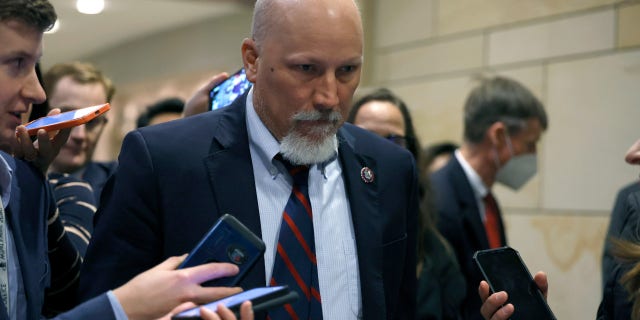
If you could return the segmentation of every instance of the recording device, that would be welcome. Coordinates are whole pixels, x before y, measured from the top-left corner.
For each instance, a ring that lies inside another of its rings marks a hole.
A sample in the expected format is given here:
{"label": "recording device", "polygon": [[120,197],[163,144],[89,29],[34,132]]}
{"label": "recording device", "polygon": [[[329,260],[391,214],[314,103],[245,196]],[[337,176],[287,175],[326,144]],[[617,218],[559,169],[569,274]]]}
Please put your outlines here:
{"label": "recording device", "polygon": [[[251,300],[254,312],[259,312],[288,303],[293,302],[298,299],[298,294],[294,291],[290,291],[287,286],[277,286],[275,287],[264,287],[256,288],[233,295],[207,304],[202,306],[216,312],[218,304],[223,304],[238,316],[241,304],[245,301]],[[200,306],[180,313],[172,317],[172,319],[200,319]]]}
{"label": "recording device", "polygon": [[229,287],[236,286],[262,255],[265,250],[265,246],[264,242],[239,221],[229,214],[225,214],[219,219],[178,267],[178,269],[186,268],[212,262],[225,262],[232,263],[238,266],[239,270],[238,275],[212,280],[204,283],[205,286],[225,286]]}
{"label": "recording device", "polygon": [[253,84],[247,80],[244,67],[233,74],[227,79],[222,82],[212,89],[209,94],[210,99],[210,110],[214,110],[225,107],[229,105],[248,90]]}
{"label": "recording device", "polygon": [[508,298],[507,303],[513,304],[515,311],[511,318],[515,320],[555,320],[556,318],[547,303],[540,290],[535,283],[528,269],[517,251],[509,247],[477,251],[473,258],[489,285],[492,293],[503,291],[508,292]]}
{"label": "recording device", "polygon": [[92,120],[110,110],[110,103],[105,103],[105,104],[83,108],[62,113],[55,115],[43,117],[32,121],[26,124],[25,126],[29,135],[36,135],[39,129],[43,129],[48,132],[72,127],[84,124]]}

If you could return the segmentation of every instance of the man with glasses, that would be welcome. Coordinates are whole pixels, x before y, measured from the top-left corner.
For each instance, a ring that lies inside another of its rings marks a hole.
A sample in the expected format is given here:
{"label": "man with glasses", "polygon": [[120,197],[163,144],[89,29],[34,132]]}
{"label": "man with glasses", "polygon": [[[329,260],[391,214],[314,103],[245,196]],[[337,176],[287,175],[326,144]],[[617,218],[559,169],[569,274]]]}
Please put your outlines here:
{"label": "man with glasses", "polygon": [[[94,66],[88,63],[74,62],[57,64],[50,68],[44,75],[44,87],[48,98],[48,102],[51,108],[60,108],[63,112],[85,107],[111,102],[115,89],[110,79],[106,77]],[[107,179],[113,172],[116,166],[115,162],[103,163],[93,162],[92,157],[98,141],[105,127],[109,114],[96,118],[87,124],[75,127],[72,131],[69,139],[51,165],[50,172],[72,175],[89,183],[93,190],[96,202],[98,202],[102,188]]]}
{"label": "man with glasses", "polygon": [[[95,148],[107,122],[108,114],[97,118],[87,123],[73,128],[67,141],[51,164],[48,177],[57,203],[59,203],[60,215],[66,230],[78,251],[83,257],[93,231],[93,218],[100,199],[102,189],[108,178],[116,170],[116,162],[93,162],[92,158]],[[89,63],[72,62],[57,64],[51,67],[43,76],[44,88],[47,95],[50,108],[59,108],[63,112],[100,104],[111,102],[115,89],[110,79],[104,76],[101,71]]]}

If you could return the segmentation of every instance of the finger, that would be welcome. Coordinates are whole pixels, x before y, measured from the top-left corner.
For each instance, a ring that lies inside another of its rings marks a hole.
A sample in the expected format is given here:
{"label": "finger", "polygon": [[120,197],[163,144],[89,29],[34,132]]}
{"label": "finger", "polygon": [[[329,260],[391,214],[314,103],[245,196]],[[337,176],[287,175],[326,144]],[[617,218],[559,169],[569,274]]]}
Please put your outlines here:
{"label": "finger", "polygon": [[236,294],[242,291],[242,289],[237,287],[233,288],[229,287],[201,287],[199,286],[193,290],[194,295],[190,300],[197,304],[203,304],[207,303],[227,297],[231,295]]}
{"label": "finger", "polygon": [[220,320],[220,317],[214,312],[205,307],[201,307],[200,310],[200,317],[205,320]]}
{"label": "finger", "polygon": [[51,116],[54,115],[59,114],[61,113],[61,109],[57,108],[54,108],[50,110],[47,114],[47,116]]}
{"label": "finger", "polygon": [[241,319],[242,320],[252,320],[254,319],[254,315],[251,301],[246,301],[242,303],[240,311]]}
{"label": "finger", "polygon": [[197,306],[195,303],[191,302],[184,302],[176,307],[171,311],[169,315],[175,315],[181,312],[197,307]]}
{"label": "finger", "polygon": [[515,307],[511,304],[507,304],[501,308],[495,313],[491,319],[492,320],[506,320],[510,318],[513,314]]}
{"label": "finger", "polygon": [[209,280],[221,278],[235,275],[240,271],[236,265],[229,263],[208,263],[201,265],[185,269],[184,270],[189,272],[191,279],[197,283],[201,283]]}
{"label": "finger", "polygon": [[484,281],[481,281],[479,286],[478,289],[478,293],[480,297],[482,302],[486,301],[490,294],[490,290],[489,286],[487,282],[483,280]]}
{"label": "finger", "polygon": [[502,305],[506,303],[508,296],[506,292],[500,291],[489,296],[483,303],[481,307],[480,311],[482,315],[485,319],[493,319],[494,314],[500,309]]}
{"label": "finger", "polygon": [[[19,139],[19,147],[21,150],[23,158],[28,161],[32,161],[36,160],[38,153],[37,145],[34,145],[34,144],[29,137],[25,132],[23,136],[22,133]],[[38,132],[39,135],[41,131],[45,131],[41,128]]]}
{"label": "finger", "polygon": [[72,128],[66,128],[68,129],[64,129],[60,130],[53,136],[52,143],[53,150],[55,150],[55,156],[59,152],[60,148],[66,143],[70,135]]}
{"label": "finger", "polygon": [[229,309],[223,304],[218,304],[217,307],[216,312],[220,317],[223,320],[235,320],[236,318],[233,312]]}
{"label": "finger", "polygon": [[21,125],[16,128],[16,138],[14,141],[13,146],[13,150],[14,156],[18,158],[23,158],[24,156],[24,150],[22,150],[22,141],[27,140],[31,141],[26,128],[24,125]]}
{"label": "finger", "polygon": [[541,291],[545,299],[547,298],[548,288],[548,281],[547,276],[544,272],[540,271],[534,275],[534,281],[538,287]]}
{"label": "finger", "polygon": [[225,72],[223,72],[212,77],[208,83],[207,83],[202,87],[201,87],[199,91],[202,92],[207,93],[212,90],[212,89],[223,81],[227,79],[228,79],[229,75]]}
{"label": "finger", "polygon": [[187,254],[183,254],[182,256],[173,256],[166,259],[166,260],[152,268],[152,270],[175,270],[182,262],[186,258]]}

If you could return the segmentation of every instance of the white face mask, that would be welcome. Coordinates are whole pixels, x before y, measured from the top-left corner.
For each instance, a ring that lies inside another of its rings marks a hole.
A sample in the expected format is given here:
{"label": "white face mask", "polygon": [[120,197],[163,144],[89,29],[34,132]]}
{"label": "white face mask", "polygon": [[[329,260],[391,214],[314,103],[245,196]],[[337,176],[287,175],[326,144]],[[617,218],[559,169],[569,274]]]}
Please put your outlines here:
{"label": "white face mask", "polygon": [[507,134],[506,138],[508,148],[511,155],[511,158],[504,166],[500,167],[497,150],[496,151],[496,164],[499,168],[496,177],[496,181],[501,183],[514,190],[518,190],[532,178],[536,174],[537,168],[537,158],[536,154],[529,153],[515,156],[514,155],[513,149],[510,138]]}

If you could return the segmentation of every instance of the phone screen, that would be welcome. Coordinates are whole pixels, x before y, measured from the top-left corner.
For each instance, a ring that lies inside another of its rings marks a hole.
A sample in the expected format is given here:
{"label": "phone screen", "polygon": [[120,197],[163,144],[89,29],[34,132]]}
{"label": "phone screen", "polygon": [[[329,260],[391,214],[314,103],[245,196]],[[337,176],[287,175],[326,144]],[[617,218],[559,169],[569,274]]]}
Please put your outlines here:
{"label": "phone screen", "polygon": [[478,251],[473,257],[491,288],[492,292],[506,291],[508,294],[508,302],[514,305],[515,311],[511,319],[535,319],[539,320],[556,319],[551,310],[548,306],[541,292],[535,283],[529,271],[517,251],[509,247]]}
{"label": "phone screen", "polygon": [[[249,300],[253,302],[259,301],[263,301],[272,297],[279,297],[281,292],[286,292],[287,288],[283,286],[277,286],[273,287],[264,287],[251,289],[207,304],[203,306],[213,311],[217,311],[217,305],[222,304],[230,309],[237,308],[245,301]],[[198,317],[200,313],[199,307],[182,312],[176,316],[179,318],[182,317],[186,318],[191,317]]]}
{"label": "phone screen", "polygon": [[227,79],[215,87],[210,92],[210,110],[214,110],[228,106],[251,87],[252,83],[247,80],[244,68],[242,68]]}

